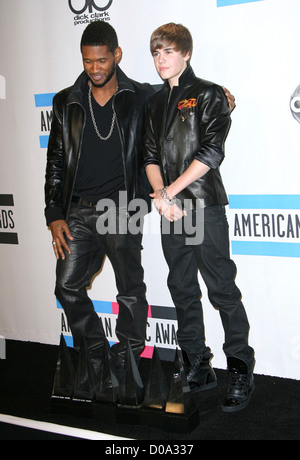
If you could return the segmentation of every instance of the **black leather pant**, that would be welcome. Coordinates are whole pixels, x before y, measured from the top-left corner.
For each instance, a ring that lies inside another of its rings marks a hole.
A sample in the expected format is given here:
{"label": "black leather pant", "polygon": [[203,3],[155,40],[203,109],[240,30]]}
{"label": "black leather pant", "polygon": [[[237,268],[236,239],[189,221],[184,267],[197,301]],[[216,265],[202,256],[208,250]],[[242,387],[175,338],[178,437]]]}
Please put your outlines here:
{"label": "black leather pant", "polygon": [[[116,334],[120,342],[119,349],[125,348],[128,338],[135,354],[141,353],[145,345],[145,338],[148,304],[145,296],[146,288],[143,279],[144,274],[141,262],[141,234],[133,235],[128,232],[124,234],[99,234],[96,228],[96,222],[100,215],[94,207],[78,205],[71,207],[68,224],[75,241],[67,241],[71,250],[71,254],[66,254],[65,260],[59,259],[57,265],[57,273],[55,293],[65,312],[74,339],[74,348],[79,349],[83,337],[91,350],[96,348],[104,342],[104,330],[91,300],[87,294],[87,288],[91,283],[94,276],[101,268],[107,254],[113,268],[118,292],[117,299],[119,306],[119,313],[116,325]],[[127,220],[127,214],[117,212],[118,222],[121,214]],[[106,218],[104,213],[101,218]]]}
{"label": "black leather pant", "polygon": [[[178,323],[178,341],[181,348],[189,354],[197,354],[210,355],[210,349],[206,346],[205,331],[201,300],[201,292],[198,277],[198,269],[207,287],[209,299],[213,306],[219,311],[225,333],[224,352],[227,357],[236,357],[248,363],[252,362],[254,351],[248,344],[249,325],[246,313],[241,298],[241,293],[235,283],[236,265],[230,258],[228,227],[225,210],[222,206],[213,206],[204,209],[204,238],[202,244],[192,245],[186,245],[186,238],[191,236],[183,232],[179,234],[174,234],[174,225],[171,225],[171,230],[169,234],[162,234],[162,242],[164,254],[169,267],[168,285],[174,303],[176,307]],[[195,212],[193,212],[193,224],[195,227]]]}

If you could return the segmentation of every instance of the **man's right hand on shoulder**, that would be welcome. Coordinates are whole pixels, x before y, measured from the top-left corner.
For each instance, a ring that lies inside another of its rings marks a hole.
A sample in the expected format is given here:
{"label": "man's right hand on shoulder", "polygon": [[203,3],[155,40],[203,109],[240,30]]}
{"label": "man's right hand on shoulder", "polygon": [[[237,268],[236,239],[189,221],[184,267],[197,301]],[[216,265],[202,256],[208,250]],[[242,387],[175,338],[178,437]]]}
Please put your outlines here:
{"label": "man's right hand on shoulder", "polygon": [[65,255],[64,249],[70,255],[71,251],[66,241],[65,236],[71,241],[74,239],[65,220],[57,220],[52,222],[51,222],[49,226],[52,234],[52,243],[55,254],[57,261],[61,257],[64,261]]}

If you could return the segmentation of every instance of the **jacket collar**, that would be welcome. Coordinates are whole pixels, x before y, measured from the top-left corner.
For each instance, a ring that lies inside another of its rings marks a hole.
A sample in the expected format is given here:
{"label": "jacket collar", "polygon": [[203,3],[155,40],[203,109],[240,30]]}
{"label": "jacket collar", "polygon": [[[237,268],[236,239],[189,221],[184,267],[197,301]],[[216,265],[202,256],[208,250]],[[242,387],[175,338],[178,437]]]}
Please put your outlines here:
{"label": "jacket collar", "polygon": [[168,132],[173,120],[177,113],[178,103],[179,98],[183,97],[185,90],[194,84],[196,77],[190,64],[179,78],[179,85],[173,88],[172,95],[175,95],[169,99],[170,91],[170,86],[168,81],[165,82],[164,87],[165,93],[164,108],[161,112],[162,120],[162,127],[164,124],[164,132],[168,134]]}
{"label": "jacket collar", "polygon": [[[71,87],[67,102],[69,104],[74,103],[78,103],[82,104],[83,97],[84,91],[88,81],[88,76],[84,70],[77,79],[73,86]],[[122,70],[118,65],[116,71],[117,72],[118,86],[118,92],[125,90],[135,91],[134,87],[132,82]]]}
{"label": "jacket collar", "polygon": [[[196,78],[195,74],[191,66],[189,64],[182,74],[179,79],[179,87],[184,88],[191,86]],[[170,90],[170,86],[168,81],[165,81],[164,86],[168,91]]]}

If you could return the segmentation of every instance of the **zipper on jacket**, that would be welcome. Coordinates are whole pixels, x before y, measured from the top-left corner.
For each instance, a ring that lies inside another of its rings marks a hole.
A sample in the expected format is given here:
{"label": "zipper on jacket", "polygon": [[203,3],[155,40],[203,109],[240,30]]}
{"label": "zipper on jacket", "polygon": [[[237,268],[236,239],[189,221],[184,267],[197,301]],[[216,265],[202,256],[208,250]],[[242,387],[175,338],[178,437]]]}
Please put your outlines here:
{"label": "zipper on jacket", "polygon": [[[82,127],[81,136],[79,147],[79,150],[77,158],[77,163],[72,186],[71,195],[70,195],[72,199],[75,184],[80,160],[82,149],[83,140],[83,136],[84,130],[86,126],[86,118],[87,120],[86,112],[83,106],[78,102],[73,102],[67,105],[77,104],[78,105],[82,108],[84,115],[84,122]],[[66,215],[66,220],[67,218],[70,210],[71,200],[68,205],[68,209]]]}
{"label": "zipper on jacket", "polygon": [[[128,192],[127,181],[126,163],[125,158],[125,149],[121,133],[119,124],[117,112],[115,110],[115,99],[117,95],[124,91],[126,91],[135,92],[129,89],[123,89],[119,91],[118,91],[114,98],[112,103],[113,109],[113,110],[116,114],[116,124],[118,129],[120,141],[121,142],[122,152],[123,166],[124,172],[125,184],[126,192]],[[127,198],[128,200],[128,195]]]}

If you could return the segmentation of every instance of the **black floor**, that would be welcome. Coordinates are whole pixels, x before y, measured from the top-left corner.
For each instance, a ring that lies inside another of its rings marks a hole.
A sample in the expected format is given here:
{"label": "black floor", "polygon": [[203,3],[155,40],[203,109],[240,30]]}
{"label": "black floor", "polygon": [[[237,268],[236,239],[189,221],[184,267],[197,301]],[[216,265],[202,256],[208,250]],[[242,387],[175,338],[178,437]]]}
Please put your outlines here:
{"label": "black floor", "polygon": [[[6,360],[0,360],[0,413],[25,418],[69,426],[139,440],[160,440],[181,442],[187,440],[300,440],[300,381],[285,379],[274,377],[255,375],[256,389],[249,406],[243,411],[233,414],[222,413],[220,406],[228,384],[228,377],[225,371],[217,369],[218,387],[212,390],[198,394],[195,403],[200,411],[200,424],[195,430],[187,434],[174,433],[147,426],[135,426],[61,414],[54,414],[51,408],[50,399],[58,352],[58,347],[32,343],[12,341],[6,341]],[[15,439],[73,439],[58,435],[17,427],[10,425],[0,424],[0,440]],[[170,363],[163,363],[167,373]],[[144,367],[148,367],[148,360],[143,360]]]}

